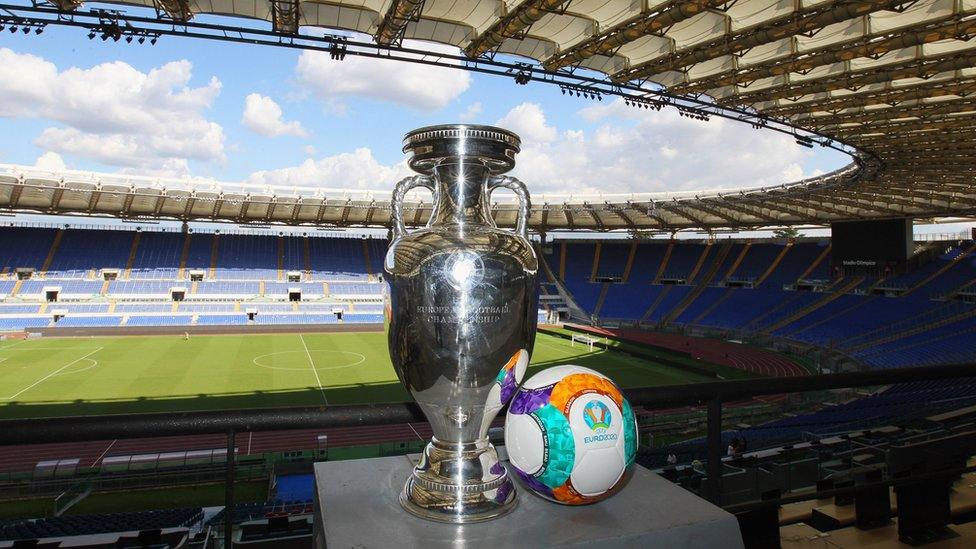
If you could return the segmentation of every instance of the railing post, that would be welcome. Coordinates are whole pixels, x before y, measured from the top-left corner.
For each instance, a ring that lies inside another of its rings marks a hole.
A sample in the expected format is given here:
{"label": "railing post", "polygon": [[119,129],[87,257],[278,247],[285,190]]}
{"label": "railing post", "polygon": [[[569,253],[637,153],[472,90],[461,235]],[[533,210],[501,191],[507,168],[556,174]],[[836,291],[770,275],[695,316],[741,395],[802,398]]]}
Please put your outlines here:
{"label": "railing post", "polygon": [[707,465],[706,469],[707,479],[707,489],[706,498],[716,505],[721,505],[721,496],[722,492],[721,481],[722,461],[721,463],[722,447],[721,435],[722,429],[722,401],[718,396],[708,401],[707,408]]}
{"label": "railing post", "polygon": [[233,547],[232,533],[233,531],[233,520],[235,505],[234,483],[235,479],[236,443],[235,438],[235,431],[232,429],[227,432],[226,469],[225,482],[224,544],[225,549],[229,549]]}

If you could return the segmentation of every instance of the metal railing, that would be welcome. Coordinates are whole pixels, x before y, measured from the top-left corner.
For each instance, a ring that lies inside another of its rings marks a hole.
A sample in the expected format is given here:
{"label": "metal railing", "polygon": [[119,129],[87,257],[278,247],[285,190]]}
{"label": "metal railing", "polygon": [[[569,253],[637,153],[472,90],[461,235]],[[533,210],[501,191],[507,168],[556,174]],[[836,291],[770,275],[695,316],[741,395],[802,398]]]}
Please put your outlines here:
{"label": "metal railing", "polygon": [[[242,432],[398,424],[427,421],[415,403],[390,403],[313,407],[93,416],[0,420],[0,446],[29,444],[225,433],[228,455],[233,455],[237,433]],[[976,363],[776,378],[750,379],[627,389],[625,393],[631,404],[650,410],[704,404],[707,408],[707,483],[705,496],[713,502],[720,503],[722,473],[722,426],[723,404],[745,400],[760,396],[861,387],[873,387],[915,381],[958,379],[976,376]],[[225,470],[225,506],[234,509],[235,460],[227,460]],[[765,506],[818,497],[817,492],[749,504]],[[232,520],[225,522],[225,540],[231,540]]]}

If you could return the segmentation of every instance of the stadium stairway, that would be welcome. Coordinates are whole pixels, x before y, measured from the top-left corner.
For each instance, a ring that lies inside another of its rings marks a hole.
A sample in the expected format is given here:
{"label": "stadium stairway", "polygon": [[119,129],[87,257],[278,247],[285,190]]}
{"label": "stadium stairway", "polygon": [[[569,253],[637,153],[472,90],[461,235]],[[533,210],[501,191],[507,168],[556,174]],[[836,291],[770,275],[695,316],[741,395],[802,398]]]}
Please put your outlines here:
{"label": "stadium stairway", "polygon": [[698,324],[724,302],[733,295],[734,289],[728,288],[723,292],[722,296],[714,301],[692,320],[692,324]]}
{"label": "stadium stairway", "polygon": [[[312,281],[312,276],[311,261],[310,242],[309,237],[305,236],[303,240],[303,254],[304,276],[304,281]],[[328,295],[327,290],[324,295]]]}
{"label": "stadium stairway", "polygon": [[362,251],[365,264],[365,271],[370,280],[372,280],[375,274],[373,270],[369,247],[368,240],[364,239],[360,242],[362,242]]}
{"label": "stadium stairway", "polygon": [[806,331],[841,318],[859,308],[866,305],[879,298],[879,296],[870,296],[865,299],[858,301],[852,305],[838,311],[812,323],[798,327],[792,330],[783,330],[783,336],[795,336]]}
{"label": "stadium stairway", "polygon": [[921,288],[947,271],[972,254],[976,249],[976,243],[974,243],[954,258],[953,260],[948,262],[939,269],[910,288],[903,294],[903,297],[908,296]]}
{"label": "stadium stairway", "polygon": [[757,287],[761,286],[763,282],[771,276],[782,262],[788,253],[792,248],[794,243],[791,240],[779,253],[767,269],[760,277],[755,280],[753,286]]}
{"label": "stadium stairway", "polygon": [[702,252],[687,279],[687,284],[692,284],[701,269],[705,263],[710,251],[714,245],[710,240],[703,248]]}
{"label": "stadium stairway", "polygon": [[817,258],[809,265],[809,267],[798,276],[798,280],[802,280],[807,278],[810,274],[816,270],[819,266],[830,254],[832,247],[832,243],[827,245]]}
{"label": "stadium stairway", "polygon": [[[727,242],[722,244],[705,275],[685,298],[662,319],[661,325],[666,325],[671,323],[682,314],[687,307],[697,299],[708,285],[712,282],[729,253],[732,247],[732,242]],[[693,272],[689,278],[689,282],[694,279],[696,273],[701,269],[702,263],[710,248],[715,247],[712,245],[707,246]]]}
{"label": "stadium stairway", "polygon": [[192,233],[186,233],[182,249],[177,275],[177,280],[185,280],[185,272],[189,254],[192,236]]}
{"label": "stadium stairway", "polygon": [[218,262],[220,235],[219,233],[214,233],[212,240],[211,255],[208,273],[208,279],[212,280],[216,279],[216,271]]}
{"label": "stadium stairway", "polygon": [[[771,333],[783,328],[805,316],[817,310],[845,294],[851,289],[857,286],[863,282],[863,277],[853,277],[847,284],[843,284],[840,288],[829,292],[822,298],[766,328],[764,331]],[[842,277],[835,285],[840,284],[843,279]]]}
{"label": "stadium stairway", "polygon": [[741,251],[732,265],[728,270],[724,276],[723,280],[726,280],[732,277],[741,264],[745,258],[753,243],[748,241],[743,247]]}
{"label": "stadium stairway", "polygon": [[621,278],[623,283],[628,283],[632,269],[638,245],[636,240],[634,240],[631,245],[629,250],[627,259]]}
{"label": "stadium stairway", "polygon": [[285,281],[284,268],[284,262],[285,240],[284,236],[279,235],[277,241],[277,281]]}
{"label": "stadium stairway", "polygon": [[670,259],[672,253],[676,242],[672,239],[669,244],[666,250],[662,261],[653,280],[654,283],[658,283],[663,275]]}
{"label": "stadium stairway", "polygon": [[662,291],[658,295],[641,317],[640,321],[641,323],[646,322],[665,299],[674,286],[672,285],[665,285]]}
{"label": "stadium stairway", "polygon": [[[140,243],[142,232],[136,232],[134,236],[130,252],[125,265],[122,277],[125,281],[130,279],[133,265],[137,256],[137,251]],[[105,296],[105,291],[101,294]],[[107,290],[107,288],[103,288],[103,290]]]}
{"label": "stadium stairway", "polygon": [[[602,242],[597,241],[594,247],[594,253],[592,265],[589,280],[594,282],[599,272],[599,266],[602,249]],[[593,313],[596,314],[596,308]],[[603,294],[605,297],[605,290]]]}
{"label": "stadium stairway", "polygon": [[[870,347],[893,342],[918,334],[946,326],[965,319],[976,317],[976,309],[971,309],[950,316],[927,323],[914,326],[908,329],[883,337],[871,340],[867,340],[862,343],[846,348],[851,352],[856,352]],[[841,347],[846,342],[853,340],[863,339],[866,334],[859,334],[840,342]]]}
{"label": "stadium stairway", "polygon": [[64,229],[58,229],[56,233],[50,249],[38,274],[38,278],[43,279],[46,277],[47,272],[52,264],[64,235]]}
{"label": "stadium stairway", "polygon": [[[540,267],[556,289],[558,294],[565,303],[571,317],[583,319],[587,319],[589,316],[575,301],[567,289],[561,278],[557,278],[553,272],[549,263],[544,259],[544,255],[540,245],[534,244],[536,253]],[[566,244],[564,241],[561,246],[560,265],[560,270],[565,271],[565,252]]]}
{"label": "stadium stairway", "polygon": [[606,299],[607,294],[610,287],[611,283],[607,282],[603,282],[601,288],[600,293],[593,311],[593,316],[599,317],[601,310]]}

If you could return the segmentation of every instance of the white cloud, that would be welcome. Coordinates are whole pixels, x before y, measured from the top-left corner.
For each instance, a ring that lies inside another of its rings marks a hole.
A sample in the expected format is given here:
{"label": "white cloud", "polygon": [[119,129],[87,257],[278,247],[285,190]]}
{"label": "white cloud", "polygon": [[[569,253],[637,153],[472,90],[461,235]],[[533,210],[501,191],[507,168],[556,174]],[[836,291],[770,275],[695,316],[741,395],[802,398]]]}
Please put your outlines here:
{"label": "white cloud", "polygon": [[54,172],[62,171],[66,169],[66,165],[63,159],[58,153],[48,151],[39,156],[35,162],[35,166],[37,168]]}
{"label": "white cloud", "polygon": [[766,131],[755,131],[747,125],[714,118],[707,123],[681,117],[672,109],[657,111],[632,109],[619,100],[590,105],[580,110],[579,115],[584,121],[599,124],[593,131],[562,130],[547,124],[545,113],[539,105],[527,103],[517,106],[497,123],[522,135],[523,146],[513,173],[527,182],[535,192],[568,193],[602,192],[607,193],[660,192],[709,189],[726,189],[787,183],[810,175],[803,173],[802,164],[809,152],[797,146],[791,138]]}
{"label": "white cloud", "polygon": [[[585,108],[578,113],[583,119],[600,122],[593,130],[565,129],[550,124],[542,107],[534,103],[522,103],[511,110],[496,123],[517,133],[522,137],[522,146],[513,174],[527,183],[531,192],[563,194],[660,192],[764,186],[794,181],[811,175],[803,172],[803,161],[810,152],[797,146],[793,139],[766,131],[754,130],[747,125],[715,119],[707,123],[680,117],[669,109],[659,112],[637,111],[618,101]],[[319,159],[309,159],[298,166],[253,173],[249,180],[254,183],[390,190],[395,181],[411,173],[404,162],[389,166],[379,163],[367,147],[352,152]]]}
{"label": "white cloud", "polygon": [[[325,102],[328,111],[345,112],[344,105],[336,103],[337,97],[360,96],[388,102],[427,112],[439,110],[454,100],[471,86],[471,76],[467,72],[451,68],[439,67],[407,62],[351,56],[341,61],[333,60],[326,52],[302,51],[296,69],[298,81]],[[424,43],[424,47],[437,52],[458,54],[459,50],[454,47],[431,43]]]}
{"label": "white cloud", "polygon": [[460,122],[473,122],[480,116],[483,111],[483,107],[481,101],[476,101],[468,106],[465,110],[460,113],[459,118]]}
{"label": "white cloud", "polygon": [[18,53],[6,48],[0,48],[0,117],[23,117],[47,119],[63,125],[44,130],[34,143],[56,153],[77,155],[110,165],[154,170],[174,168],[185,171],[188,160],[213,161],[221,162],[225,159],[224,136],[221,126],[207,119],[204,113],[220,93],[222,85],[215,77],[201,87],[191,87],[192,64],[185,60],[170,62],[144,73],[121,61],[100,64],[86,69],[74,67],[63,70],[39,56]]}
{"label": "white cloud", "polygon": [[306,131],[298,121],[284,121],[281,107],[271,98],[257,93],[250,93],[245,100],[245,106],[242,118],[242,123],[253,132],[268,137],[276,137],[286,135],[304,137],[308,135]]}
{"label": "white cloud", "polygon": [[319,159],[308,159],[298,166],[272,170],[264,170],[253,173],[247,180],[252,183],[291,186],[312,186],[337,188],[391,190],[394,183],[412,173],[404,161],[392,166],[384,166],[377,161],[369,148],[360,148],[350,153],[344,153]]}
{"label": "white cloud", "polygon": [[499,126],[519,134],[523,141],[536,142],[550,142],[556,138],[556,129],[546,124],[546,118],[542,108],[539,104],[525,102],[512,109],[495,124]]}

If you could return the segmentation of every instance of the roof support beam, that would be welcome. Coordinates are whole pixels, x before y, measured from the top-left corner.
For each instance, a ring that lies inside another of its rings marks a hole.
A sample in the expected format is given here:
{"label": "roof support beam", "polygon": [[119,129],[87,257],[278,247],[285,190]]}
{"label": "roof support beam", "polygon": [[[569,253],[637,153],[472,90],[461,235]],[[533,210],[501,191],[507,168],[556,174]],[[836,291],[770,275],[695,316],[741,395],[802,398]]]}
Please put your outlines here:
{"label": "roof support beam", "polygon": [[408,23],[418,20],[424,4],[425,0],[394,0],[390,5],[374,36],[375,41],[381,45],[395,44],[401,42]]}
{"label": "roof support beam", "polygon": [[839,90],[854,90],[869,85],[909,78],[928,78],[941,73],[970,68],[976,66],[976,52],[967,54],[953,54],[931,59],[914,59],[901,63],[849,73],[841,74],[835,77],[817,79],[811,82],[792,83],[754,91],[748,91],[719,99],[718,103],[723,105],[753,103],[800,97],[808,95]]}
{"label": "roof support beam", "polygon": [[222,192],[219,196],[213,199],[213,205],[210,217],[213,219],[216,219],[224,200]]}
{"label": "roof support beam", "polygon": [[697,216],[689,212],[688,206],[684,204],[672,201],[663,201],[658,203],[659,207],[668,211],[673,214],[689,220],[695,225],[704,228],[709,226],[704,219]]}
{"label": "roof support beam", "polygon": [[740,225],[741,221],[718,209],[709,205],[708,202],[699,199],[693,202],[689,201],[688,200],[687,205],[693,208],[704,211],[726,221],[732,226]]}
{"label": "roof support beam", "polygon": [[153,0],[158,13],[161,10],[174,21],[181,22],[186,22],[193,18],[193,14],[190,9],[189,0]]}
{"label": "roof support beam", "polygon": [[840,113],[836,115],[792,117],[793,122],[809,128],[828,128],[847,123],[873,123],[885,120],[894,120],[902,118],[935,116],[952,113],[963,113],[976,111],[976,100],[972,97],[949,99],[937,103],[905,105],[884,108],[868,109],[862,109],[857,111]]}
{"label": "roof support beam", "polygon": [[278,204],[278,196],[272,196],[267,209],[265,217],[265,222],[270,222],[273,218],[276,209]]}
{"label": "roof support beam", "polygon": [[593,220],[599,230],[602,231],[606,230],[605,226],[601,219],[600,219],[592,205],[589,203],[584,201],[582,205],[584,210],[586,211]]}
{"label": "roof support beam", "polygon": [[808,219],[820,219],[818,215],[821,212],[827,212],[842,217],[855,217],[852,212],[835,208],[826,203],[830,199],[825,199],[821,196],[816,195],[792,197],[781,194],[772,194],[766,199],[770,202],[775,201],[781,204],[787,204],[799,208],[804,208],[810,210],[814,210],[814,214],[808,213],[804,216]]}
{"label": "roof support beam", "polygon": [[858,1],[820,4],[810,8],[798,10],[772,21],[739,33],[727,34],[705,43],[686,48],[617,73],[612,77],[618,81],[627,81],[665,72],[681,70],[692,65],[725,56],[740,54],[753,48],[800,34],[816,32],[829,25],[856,18],[903,4],[907,0],[862,0]]}
{"label": "roof support beam", "polygon": [[564,203],[562,211],[566,218],[569,228],[575,228],[575,224],[574,222],[572,210],[569,204]]}
{"label": "roof support beam", "polygon": [[897,136],[910,135],[916,135],[910,132],[941,130],[968,129],[976,125],[976,116],[943,116],[935,118],[913,119],[898,121],[882,121],[868,125],[853,127],[840,127],[830,133],[834,136],[843,137],[855,137],[868,133],[872,134],[879,133],[890,134],[894,131]]}
{"label": "roof support beam", "polygon": [[188,219],[193,207],[196,200],[195,194],[191,191],[189,195],[185,197],[186,201],[182,217],[183,220]]}
{"label": "roof support beam", "polygon": [[323,221],[323,217],[327,207],[327,199],[324,197],[322,197],[321,202],[318,207],[315,219],[317,223],[321,224]]}
{"label": "roof support beam", "polygon": [[655,208],[656,204],[652,202],[650,206],[648,206],[643,203],[637,202],[629,202],[628,200],[627,204],[630,208],[635,210],[656,221],[660,229],[665,229],[672,226],[660,216],[655,213]]}
{"label": "roof support beam", "polygon": [[51,205],[50,212],[58,212],[60,207],[60,203],[62,199],[64,192],[65,188],[65,184],[63,180],[59,182],[59,184],[53,195]]}
{"label": "roof support beam", "polygon": [[[496,49],[503,44],[506,39],[520,36],[527,32],[530,27],[548,13],[558,9],[569,0],[526,0],[509,12],[504,14],[490,27],[480,35],[474,38],[463,50],[468,57],[474,58],[478,57]],[[505,2],[500,4],[505,7]]]}
{"label": "roof support beam", "polygon": [[298,196],[295,201],[292,205],[292,211],[290,221],[292,224],[296,224],[300,215],[302,207],[303,200],[301,196]]}
{"label": "roof support beam", "polygon": [[13,209],[17,207],[20,199],[22,195],[24,187],[24,182],[22,178],[21,180],[14,184],[13,185],[11,191],[11,196],[9,200],[9,208]]}
{"label": "roof support beam", "polygon": [[759,79],[783,75],[792,72],[804,72],[818,67],[862,57],[876,57],[891,51],[917,46],[947,39],[961,39],[976,33],[976,19],[964,20],[958,15],[952,15],[925,25],[867,35],[845,43],[833,44],[823,48],[753,65],[743,69],[727,71],[673,87],[669,91],[684,94],[703,92],[710,89],[751,83]]}
{"label": "roof support beam", "polygon": [[96,207],[101,195],[100,185],[91,191],[91,193],[87,209],[87,213],[91,214]]}
{"label": "roof support beam", "polygon": [[719,8],[735,0],[672,0],[634,19],[612,27],[604,32],[584,41],[578,45],[557,54],[542,62],[546,69],[551,71],[564,67],[577,64],[584,60],[597,55],[612,56],[621,46],[647,35],[661,35],[673,25],[713,8]]}
{"label": "roof support beam", "polygon": [[762,109],[763,114],[781,116],[788,116],[814,110],[827,112],[855,107],[862,107],[883,104],[896,105],[900,103],[950,95],[956,95],[965,96],[976,92],[976,78],[953,79],[914,86],[903,89],[887,89],[854,94],[823,101],[812,100],[781,106],[771,106]]}
{"label": "roof support beam", "polygon": [[368,225],[372,224],[373,218],[377,209],[376,202],[375,200],[371,200],[366,213],[365,220],[365,224]]}
{"label": "roof support beam", "polygon": [[756,218],[768,223],[777,223],[782,221],[762,212],[761,208],[755,207],[750,204],[733,199],[726,199],[729,197],[722,197],[722,202],[718,203],[716,199],[716,205],[726,209],[736,211]]}
{"label": "roof support beam", "polygon": [[272,24],[274,32],[289,34],[297,34],[301,17],[301,13],[299,4],[299,0],[270,0],[272,17]]}
{"label": "roof support beam", "polygon": [[51,0],[51,2],[61,10],[64,11],[72,11],[76,9],[82,5],[83,0]]}

